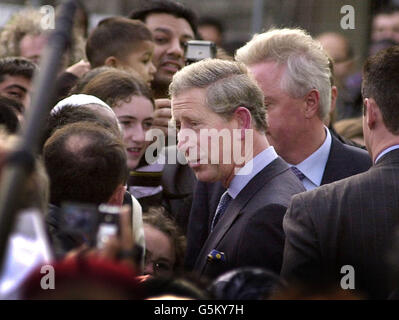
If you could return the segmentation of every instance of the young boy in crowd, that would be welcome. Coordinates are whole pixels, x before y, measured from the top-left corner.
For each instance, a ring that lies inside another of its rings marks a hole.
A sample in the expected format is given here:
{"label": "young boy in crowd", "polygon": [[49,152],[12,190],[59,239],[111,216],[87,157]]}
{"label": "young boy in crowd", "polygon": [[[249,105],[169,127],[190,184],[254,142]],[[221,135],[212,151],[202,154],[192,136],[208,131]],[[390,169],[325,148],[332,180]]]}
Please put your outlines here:
{"label": "young boy in crowd", "polygon": [[154,50],[154,44],[152,35],[149,29],[141,21],[128,19],[121,17],[113,17],[102,20],[90,34],[86,44],[86,54],[92,68],[103,66],[108,66],[123,69],[131,73],[149,85],[153,78],[156,70],[152,62],[152,58]]}

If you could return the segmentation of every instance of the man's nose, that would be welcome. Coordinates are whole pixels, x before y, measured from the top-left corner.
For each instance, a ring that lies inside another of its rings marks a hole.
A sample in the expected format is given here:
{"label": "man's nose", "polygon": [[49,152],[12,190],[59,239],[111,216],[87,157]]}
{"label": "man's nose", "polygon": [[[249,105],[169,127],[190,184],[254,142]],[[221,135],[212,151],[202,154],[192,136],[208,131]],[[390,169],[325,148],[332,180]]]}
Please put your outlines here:
{"label": "man's nose", "polygon": [[168,54],[174,55],[175,57],[179,58],[183,57],[184,52],[184,48],[179,39],[178,38],[171,40],[171,46],[169,47]]}

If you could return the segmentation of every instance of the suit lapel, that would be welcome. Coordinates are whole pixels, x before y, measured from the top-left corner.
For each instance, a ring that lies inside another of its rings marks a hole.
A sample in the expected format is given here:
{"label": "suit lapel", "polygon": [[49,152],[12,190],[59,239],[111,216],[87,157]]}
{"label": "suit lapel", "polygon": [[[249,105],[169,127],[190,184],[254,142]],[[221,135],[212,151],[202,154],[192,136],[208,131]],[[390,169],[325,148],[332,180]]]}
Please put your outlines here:
{"label": "suit lapel", "polygon": [[321,185],[331,183],[335,181],[340,179],[339,174],[343,173],[342,178],[347,176],[345,171],[346,165],[345,166],[347,159],[342,156],[343,152],[343,147],[341,143],[331,134],[332,139],[331,146],[329,154],[323,175]]}
{"label": "suit lapel", "polygon": [[280,158],[277,158],[257,174],[245,187],[234,200],[232,200],[227,208],[225,213],[215,227],[215,229],[208,236],[197,258],[195,270],[196,268],[201,275],[202,273],[207,261],[207,257],[211,250],[215,249],[223,237],[237,218],[241,213],[241,211],[246,205],[255,195],[258,191],[274,177],[289,169],[288,165]]}

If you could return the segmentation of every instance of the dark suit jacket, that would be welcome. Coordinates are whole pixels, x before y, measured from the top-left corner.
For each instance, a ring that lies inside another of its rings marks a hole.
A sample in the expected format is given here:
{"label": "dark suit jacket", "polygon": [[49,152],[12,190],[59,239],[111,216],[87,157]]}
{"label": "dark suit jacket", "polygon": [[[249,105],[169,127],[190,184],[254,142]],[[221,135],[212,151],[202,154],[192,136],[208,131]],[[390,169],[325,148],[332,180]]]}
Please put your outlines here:
{"label": "dark suit jacket", "polygon": [[[263,267],[275,272],[279,273],[281,267],[284,242],[284,235],[282,227],[282,220],[292,195],[304,191],[303,186],[291,171],[288,166],[281,158],[277,158],[256,175],[244,188],[235,199],[230,202],[226,211],[207,238],[197,258],[194,270],[202,275],[212,279],[225,272],[241,266],[248,266]],[[225,254],[225,261],[217,260],[208,261],[207,256],[214,249]]]}
{"label": "dark suit jacket", "polygon": [[333,284],[340,289],[340,281],[345,274],[340,272],[343,265],[350,265],[354,267],[355,275],[355,289],[362,291],[370,298],[386,299],[390,291],[387,279],[389,269],[387,265],[386,255],[392,243],[394,230],[399,220],[399,150],[394,150],[385,155],[368,171],[340,181],[294,196],[284,219],[284,230],[286,234],[286,240],[283,265],[281,275],[289,280],[298,280],[312,284],[316,283]]}
{"label": "dark suit jacket", "polygon": [[[211,183],[197,182],[194,193],[192,206],[188,222],[187,241],[187,248],[185,262],[186,270],[192,270],[195,262],[203,244],[208,236],[210,224],[217,207],[219,200],[225,189],[220,183],[213,184]],[[325,169],[321,184],[327,184],[365,171],[369,169],[371,165],[371,160],[367,152],[361,149],[343,144],[336,138],[332,134],[332,142],[330,152]]]}
{"label": "dark suit jacket", "polygon": [[369,155],[366,151],[356,147],[341,143],[333,134],[332,137],[332,142],[330,152],[322,179],[321,184],[322,185],[334,182],[348,177],[368,170],[371,166],[372,162]]}

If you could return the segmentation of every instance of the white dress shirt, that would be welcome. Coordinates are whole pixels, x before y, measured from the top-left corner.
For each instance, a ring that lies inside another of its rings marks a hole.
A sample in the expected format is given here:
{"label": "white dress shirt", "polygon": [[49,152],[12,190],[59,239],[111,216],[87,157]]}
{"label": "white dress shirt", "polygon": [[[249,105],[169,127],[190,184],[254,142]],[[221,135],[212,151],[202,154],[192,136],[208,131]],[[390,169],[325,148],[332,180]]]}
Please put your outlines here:
{"label": "white dress shirt", "polygon": [[242,167],[233,178],[227,191],[234,200],[244,187],[262,170],[273,161],[279,157],[275,151],[274,147],[270,146],[258,154],[251,160]]}
{"label": "white dress shirt", "polygon": [[380,158],[384,155],[391,151],[396,150],[394,149],[399,149],[399,145],[394,145],[390,147],[389,147],[381,152],[377,157],[375,161],[376,164]]}
{"label": "white dress shirt", "polygon": [[[325,140],[323,143],[318,149],[307,158],[300,163],[295,165],[305,176],[302,182],[306,190],[311,190],[315,188],[320,186],[324,172],[325,168],[329,155],[331,147],[332,141],[331,135],[328,129],[325,126],[326,136]],[[288,165],[293,166],[292,163]]]}

